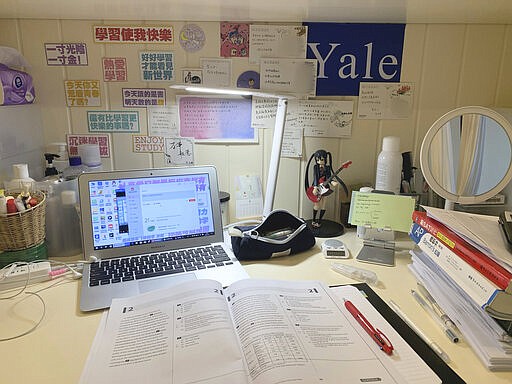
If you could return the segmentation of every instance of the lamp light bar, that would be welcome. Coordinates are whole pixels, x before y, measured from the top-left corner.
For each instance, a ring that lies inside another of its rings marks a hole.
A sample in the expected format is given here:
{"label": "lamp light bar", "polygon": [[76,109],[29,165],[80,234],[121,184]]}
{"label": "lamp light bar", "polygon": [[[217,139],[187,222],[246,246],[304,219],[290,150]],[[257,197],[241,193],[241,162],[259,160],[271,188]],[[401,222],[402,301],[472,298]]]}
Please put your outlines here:
{"label": "lamp light bar", "polygon": [[176,84],[169,87],[173,89],[184,90],[188,92],[208,93],[217,94],[229,95],[250,96],[262,97],[278,99],[294,99],[297,97],[292,94],[277,94],[251,89],[236,88],[220,87],[207,87],[199,85],[183,84]]}

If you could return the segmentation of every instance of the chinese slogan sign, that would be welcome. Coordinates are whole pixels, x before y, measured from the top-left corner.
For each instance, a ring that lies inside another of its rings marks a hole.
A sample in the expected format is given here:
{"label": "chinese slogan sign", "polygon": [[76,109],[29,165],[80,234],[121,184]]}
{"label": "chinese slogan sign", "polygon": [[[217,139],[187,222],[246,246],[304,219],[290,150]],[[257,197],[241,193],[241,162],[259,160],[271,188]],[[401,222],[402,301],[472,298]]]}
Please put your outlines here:
{"label": "chinese slogan sign", "polygon": [[166,94],[165,89],[161,88],[122,88],[123,104],[124,107],[140,107],[161,106],[165,106],[166,102]]}
{"label": "chinese slogan sign", "polygon": [[100,93],[100,84],[99,80],[65,80],[65,88],[67,103],[68,106],[101,106]]}
{"label": "chinese slogan sign", "polygon": [[107,132],[140,132],[139,115],[137,111],[88,111],[87,114],[89,132],[98,132],[102,131]]}
{"label": "chinese slogan sign", "polygon": [[161,27],[157,26],[94,26],[94,41],[97,43],[174,43],[174,37],[173,28],[170,26]]}
{"label": "chinese slogan sign", "polygon": [[140,52],[140,60],[141,80],[146,81],[168,81],[174,79],[174,56],[172,52],[157,52],[150,51],[146,52]]}
{"label": "chinese slogan sign", "polygon": [[102,59],[103,69],[103,73],[104,81],[109,82],[122,82],[127,81],[127,65],[126,58],[120,57],[105,57]]}
{"label": "chinese slogan sign", "polygon": [[67,134],[67,142],[69,154],[71,156],[78,156],[78,146],[84,144],[98,144],[100,151],[100,156],[103,158],[110,156],[109,143],[109,134],[104,135],[74,134]]}
{"label": "chinese slogan sign", "polygon": [[87,48],[85,43],[46,43],[45,46],[47,65],[52,66],[88,66]]}

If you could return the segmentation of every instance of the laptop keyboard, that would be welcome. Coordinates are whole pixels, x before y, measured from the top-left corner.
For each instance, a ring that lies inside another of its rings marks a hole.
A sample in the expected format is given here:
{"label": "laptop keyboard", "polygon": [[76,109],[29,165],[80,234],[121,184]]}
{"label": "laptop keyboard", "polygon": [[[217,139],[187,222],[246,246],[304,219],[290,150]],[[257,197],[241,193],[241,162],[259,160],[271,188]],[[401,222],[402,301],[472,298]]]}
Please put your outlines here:
{"label": "laptop keyboard", "polygon": [[215,268],[233,264],[233,262],[220,245],[215,245],[176,251],[171,251],[153,254],[112,259],[91,263],[90,267],[89,286],[96,286],[161,276],[192,271],[209,268]]}

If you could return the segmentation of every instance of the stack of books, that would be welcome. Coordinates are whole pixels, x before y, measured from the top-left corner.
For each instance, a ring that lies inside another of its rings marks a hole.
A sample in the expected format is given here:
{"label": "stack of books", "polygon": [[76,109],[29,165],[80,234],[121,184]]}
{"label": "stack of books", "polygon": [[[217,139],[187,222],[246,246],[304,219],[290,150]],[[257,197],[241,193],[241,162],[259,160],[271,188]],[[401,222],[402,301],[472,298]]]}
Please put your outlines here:
{"label": "stack of books", "polygon": [[[420,284],[426,288],[444,311],[457,326],[466,342],[470,345],[485,365],[491,370],[512,370],[512,264],[508,257],[497,257],[496,253],[504,254],[503,249],[509,254],[503,241],[501,252],[495,252],[484,242],[481,234],[471,236],[468,230],[472,223],[479,223],[483,227],[490,226],[500,232],[498,219],[480,215],[460,216],[463,221],[451,220],[458,215],[471,215],[466,213],[442,214],[433,208],[424,207],[428,212],[414,211],[410,236],[417,245],[411,252],[413,263],[409,266]],[[491,240],[496,243],[496,239]]]}

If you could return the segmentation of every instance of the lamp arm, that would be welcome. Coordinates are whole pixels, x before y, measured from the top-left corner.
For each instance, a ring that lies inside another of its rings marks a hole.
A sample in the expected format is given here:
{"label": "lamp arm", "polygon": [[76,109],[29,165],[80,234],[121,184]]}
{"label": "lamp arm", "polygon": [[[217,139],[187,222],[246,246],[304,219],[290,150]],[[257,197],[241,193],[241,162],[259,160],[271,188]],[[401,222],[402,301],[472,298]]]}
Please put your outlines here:
{"label": "lamp arm", "polygon": [[279,98],[275,120],[272,146],[267,181],[266,190],[264,198],[264,203],[262,215],[265,219],[273,209],[273,205],[275,196],[280,158],[287,111],[288,100],[284,98]]}

